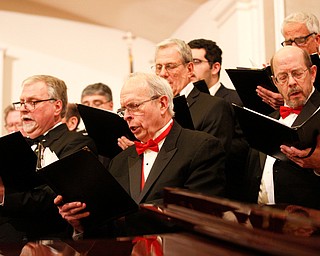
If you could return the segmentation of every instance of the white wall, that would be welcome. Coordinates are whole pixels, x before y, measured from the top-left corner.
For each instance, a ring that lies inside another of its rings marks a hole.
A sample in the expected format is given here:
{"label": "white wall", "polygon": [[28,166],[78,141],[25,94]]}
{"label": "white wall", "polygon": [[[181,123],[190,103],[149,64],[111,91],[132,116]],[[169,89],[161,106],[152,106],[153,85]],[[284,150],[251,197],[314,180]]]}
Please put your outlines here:
{"label": "white wall", "polygon": [[[0,10],[0,49],[5,49],[5,54],[3,62],[4,66],[3,85],[1,101],[2,109],[10,103],[19,99],[21,83],[26,77],[36,74],[49,74],[60,78],[65,81],[68,87],[69,102],[79,102],[82,89],[88,84],[96,82],[102,82],[108,84],[112,89],[114,95],[115,109],[119,107],[119,92],[125,78],[129,73],[129,67],[128,48],[126,42],[123,38],[126,32],[81,23],[30,15],[20,14]],[[140,38],[133,40],[132,49],[134,60],[134,70],[149,72],[154,52],[154,43]],[[3,120],[1,116],[1,127],[3,127]]]}
{"label": "white wall", "polygon": [[[19,99],[21,82],[28,76],[36,74],[48,74],[56,76],[64,80],[68,84],[69,102],[79,102],[81,91],[88,83],[101,82],[106,83],[113,89],[115,109],[119,107],[119,94],[124,78],[129,74],[129,64],[127,43],[122,39],[126,32],[82,23],[4,11],[0,11],[0,53],[4,48],[3,69],[3,78],[0,71],[0,89],[3,84],[0,94],[0,107],[4,108],[8,104]],[[249,67],[255,64],[260,67],[268,61],[269,56],[266,56],[266,47],[270,50],[280,48],[279,43],[282,39],[279,35],[279,27],[275,27],[273,38],[271,29],[266,37],[265,24],[267,19],[275,19],[275,23],[279,24],[284,17],[284,13],[301,10],[314,12],[319,18],[319,10],[314,7],[318,5],[318,0],[273,0],[274,9],[276,14],[264,12],[267,0],[210,0],[201,6],[171,36],[182,39],[187,42],[196,38],[206,38],[216,41],[223,51],[223,68],[233,68],[237,66],[244,66]],[[149,72],[154,56],[154,43],[141,38],[136,38],[133,42],[132,48],[134,59],[134,71],[142,71]],[[222,71],[221,80],[228,88],[233,86],[226,73]],[[3,119],[1,110],[0,115],[0,124],[3,128]]]}
{"label": "white wall", "polygon": [[230,88],[234,88],[228,76],[224,70],[226,68],[233,68],[238,66],[251,67],[253,63],[257,63],[260,67],[266,62],[265,57],[265,52],[263,22],[263,0],[212,0],[201,6],[172,36],[183,39],[187,42],[193,39],[200,38],[205,38],[215,41],[223,51],[223,60],[222,65],[221,80],[223,84]]}

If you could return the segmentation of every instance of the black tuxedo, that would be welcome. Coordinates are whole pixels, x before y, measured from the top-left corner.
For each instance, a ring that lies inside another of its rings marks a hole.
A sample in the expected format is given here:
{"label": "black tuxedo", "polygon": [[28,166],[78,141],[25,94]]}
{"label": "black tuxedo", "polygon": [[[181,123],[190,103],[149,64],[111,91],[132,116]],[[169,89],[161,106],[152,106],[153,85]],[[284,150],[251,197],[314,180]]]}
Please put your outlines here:
{"label": "black tuxedo", "polygon": [[142,158],[138,155],[134,146],[132,146],[115,157],[111,162],[109,171],[125,189],[137,203],[151,202],[162,198],[162,192],[164,187],[177,187],[184,188],[210,195],[214,195],[223,196],[225,183],[224,165],[225,157],[221,144],[217,138],[202,132],[184,129],[175,121],[173,126],[158,154],[145,184],[144,189],[140,193],[140,182]]}
{"label": "black tuxedo", "polygon": [[[137,154],[135,146],[132,146],[120,153],[112,159],[108,170],[135,201],[137,204],[154,202],[161,203],[163,196],[163,187],[176,187],[188,189],[209,195],[216,196],[223,196],[225,191],[225,176],[224,172],[225,160],[225,154],[220,141],[216,138],[204,132],[185,129],[181,127],[175,120],[174,123],[159,152],[151,169],[142,191],[140,191],[142,156]],[[109,222],[84,232],[86,237],[113,236],[131,236],[172,231],[172,227],[168,226],[166,222],[162,222],[143,212],[139,211],[126,217],[111,223]]]}
{"label": "black tuxedo", "polygon": [[[9,224],[21,234],[25,234],[28,239],[36,239],[49,237],[52,235],[59,235],[58,233],[65,231],[67,226],[66,222],[62,219],[53,203],[53,200],[56,195],[53,192],[48,186],[43,185],[28,191],[19,193],[6,187],[5,194],[4,206],[0,208],[0,222],[4,223],[8,226]],[[48,147],[56,154],[58,158],[62,158],[75,152],[86,146],[87,146],[95,153],[97,152],[93,141],[90,137],[86,136],[81,133],[73,132],[69,131],[65,124],[61,124],[50,131],[41,140],[44,147]],[[3,226],[0,226],[0,241],[1,239],[1,235]]]}
{"label": "black tuxedo", "polygon": [[195,130],[203,131],[208,133],[218,138],[221,142],[226,152],[230,151],[231,143],[234,131],[234,120],[231,107],[230,107],[229,103],[218,97],[212,96],[206,93],[201,93],[198,89],[194,87],[192,91],[188,94],[187,100],[192,119],[194,124]]}
{"label": "black tuxedo", "polygon": [[234,103],[238,105],[242,106],[243,104],[236,90],[231,89],[227,88],[221,83],[220,82],[220,87],[214,96],[216,96],[222,98],[231,104],[232,103]]}
{"label": "black tuxedo", "polygon": [[[112,160],[109,171],[133,198],[138,203],[161,202],[163,197],[163,187],[176,187],[188,189],[209,195],[216,196],[223,196],[225,191],[225,176],[224,172],[225,160],[225,155],[220,141],[215,137],[203,132],[183,129],[178,123],[174,122],[173,126],[158,154],[142,191],[140,193],[140,184],[142,157],[138,155],[134,146],[132,146],[118,155]],[[176,231],[174,227],[166,223],[153,218],[143,212],[138,212],[126,217],[124,227],[119,228],[124,235],[135,235]]]}
{"label": "black tuxedo", "polygon": [[[232,199],[239,200],[243,198],[243,193],[244,189],[243,185],[246,165],[246,161],[248,154],[249,149],[249,145],[245,138],[238,122],[235,116],[235,114],[233,111],[233,117],[235,120],[234,134],[232,140],[230,151],[227,156],[226,167],[226,176],[227,182],[226,186],[227,192],[227,197]],[[221,83],[219,88],[215,95],[216,96],[222,98],[227,102],[231,104],[234,103],[240,106],[244,105],[243,104],[236,90],[228,89]]]}
{"label": "black tuxedo", "polygon": [[[274,189],[275,201],[278,204],[284,203],[285,204],[293,204],[320,209],[320,177],[315,175],[312,169],[302,168],[292,162],[284,162],[277,159],[273,166]],[[246,200],[250,202],[256,203],[258,199],[258,195],[264,166],[266,158],[266,155],[252,149],[249,156],[248,167],[248,171],[246,179],[247,190],[246,196]],[[320,105],[320,93],[316,90],[309,99],[296,119],[293,125],[298,125],[305,121]],[[279,111],[275,111],[271,116],[279,120],[280,116]]]}

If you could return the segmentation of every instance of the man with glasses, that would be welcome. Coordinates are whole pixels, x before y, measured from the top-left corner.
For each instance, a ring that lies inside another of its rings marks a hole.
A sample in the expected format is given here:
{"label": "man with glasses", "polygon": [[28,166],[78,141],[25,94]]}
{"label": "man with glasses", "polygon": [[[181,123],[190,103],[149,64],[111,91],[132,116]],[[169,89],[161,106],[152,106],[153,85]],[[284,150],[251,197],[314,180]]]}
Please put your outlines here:
{"label": "man with glasses", "polygon": [[[96,153],[95,145],[91,139],[81,133],[73,132],[69,131],[66,124],[62,123],[62,119],[65,115],[67,106],[67,87],[63,81],[55,77],[44,75],[38,75],[27,78],[23,81],[20,101],[12,104],[19,110],[23,128],[32,149],[36,150],[37,145],[41,143],[45,150],[43,157],[46,158],[47,154],[57,159],[62,158],[75,152],[86,146]],[[41,239],[61,236],[61,232],[65,231],[66,225],[61,219],[52,202],[55,195],[51,189],[45,185],[37,187],[29,191],[21,192],[11,187],[7,187],[0,182],[0,200],[1,204],[0,209],[0,241],[20,241],[32,239]],[[19,161],[19,155],[16,160]]]}
{"label": "man with glasses", "polygon": [[[154,74],[140,73],[132,73],[120,92],[121,112],[131,131],[139,141],[119,154],[111,161],[109,171],[138,204],[155,202],[163,200],[163,187],[178,187],[195,191],[209,195],[224,196],[225,178],[224,174],[225,154],[220,141],[215,137],[203,132],[184,129],[173,119],[173,95],[172,90],[166,80]],[[85,210],[85,202],[71,202],[59,207],[60,214],[79,232],[85,232],[79,220],[90,215]],[[156,223],[143,218],[138,213],[126,218],[129,228],[139,233],[152,233],[157,232]],[[61,203],[63,197],[59,196],[54,200],[56,204]],[[111,236],[109,229],[102,235]]]}
{"label": "man with glasses", "polygon": [[10,104],[10,105],[6,107],[4,111],[4,115],[5,127],[8,133],[9,133],[20,131],[24,137],[25,135],[25,134],[22,127],[22,122],[20,116],[20,111],[16,110],[12,104]]}
{"label": "man with glasses", "polygon": [[[320,175],[317,169],[306,165],[302,167],[293,163],[299,159],[299,155],[294,155],[293,148],[281,145],[282,152],[286,154],[291,161],[281,161],[265,155],[254,150],[250,153],[246,187],[248,188],[247,201],[263,204],[293,204],[320,209]],[[271,116],[278,120],[282,123],[288,126],[293,126],[300,125],[310,117],[320,106],[320,93],[314,88],[313,84],[316,76],[317,68],[311,61],[310,57],[306,51],[294,46],[286,46],[278,51],[271,60],[271,68],[273,75],[273,80],[284,100],[284,105]],[[305,158],[307,153],[300,156]]]}
{"label": "man with glasses", "polygon": [[[205,93],[200,92],[197,88],[195,88],[192,82],[194,74],[194,65],[190,48],[184,41],[177,39],[167,39],[157,44],[155,55],[155,65],[152,66],[152,70],[159,76],[165,78],[169,83],[173,91],[174,96],[185,95],[187,100],[194,127],[197,130],[204,131],[220,139],[225,150],[228,153],[230,149],[235,126],[232,109],[227,102],[220,98],[211,96]],[[118,140],[118,144],[123,150],[134,143],[123,137]]]}
{"label": "man with glasses", "polygon": [[[206,83],[209,89],[211,95],[222,98],[229,103],[234,103],[238,105],[243,105],[236,91],[225,87],[220,81],[220,76],[222,60],[222,51],[215,41],[204,39],[194,39],[187,44],[191,47],[194,66],[194,80],[197,81],[203,79]],[[227,185],[227,197],[234,199],[241,199],[242,191],[243,191],[242,184],[243,175],[245,171],[245,167],[249,146],[237,121],[236,122],[235,130],[231,145],[230,152],[227,157],[226,167]]]}
{"label": "man with glasses", "polygon": [[204,131],[220,139],[227,153],[229,152],[234,131],[234,120],[232,116],[232,110],[229,104],[220,98],[211,96],[196,89],[193,84],[192,81],[194,74],[194,66],[191,49],[184,41],[177,39],[168,39],[159,43],[156,48],[155,57],[155,63],[153,69],[157,75],[166,79],[169,83],[175,96],[180,95],[185,95],[188,103],[194,126],[196,130]]}
{"label": "man with glasses", "polygon": [[231,89],[226,88],[219,80],[220,76],[222,61],[222,51],[218,45],[214,41],[205,39],[194,39],[187,44],[191,47],[194,66],[195,81],[204,79],[208,87],[211,95],[216,96],[223,98],[230,103],[235,103],[239,105],[243,105],[236,91]]}
{"label": "man with glasses", "polygon": [[111,91],[110,87],[105,84],[101,83],[94,83],[96,84],[91,84],[85,87],[82,92],[81,97],[81,104],[92,107],[99,108],[112,111],[113,109],[112,91]]}
{"label": "man with glasses", "polygon": [[[284,47],[290,45],[298,47],[306,51],[313,56],[314,60],[314,64],[320,69],[320,62],[319,58],[320,50],[320,32],[319,21],[316,16],[310,13],[299,12],[290,14],[286,17],[282,24],[282,28],[281,32],[285,40],[280,44]],[[283,105],[283,98],[280,93],[275,93],[266,89],[259,85],[257,89],[257,93],[262,99],[262,100],[271,106],[275,109],[279,109],[279,107]],[[320,88],[320,71],[318,71],[316,77],[314,84],[315,87],[319,92]]]}

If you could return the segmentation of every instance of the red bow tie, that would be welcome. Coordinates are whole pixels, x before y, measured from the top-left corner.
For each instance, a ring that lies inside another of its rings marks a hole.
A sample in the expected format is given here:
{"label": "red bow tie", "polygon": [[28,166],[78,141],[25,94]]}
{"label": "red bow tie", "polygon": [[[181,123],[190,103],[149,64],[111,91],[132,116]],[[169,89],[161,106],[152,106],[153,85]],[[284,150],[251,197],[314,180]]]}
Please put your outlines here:
{"label": "red bow tie", "polygon": [[139,155],[143,153],[148,149],[157,152],[159,151],[158,144],[158,143],[166,137],[170,131],[173,124],[173,121],[155,140],[151,139],[149,139],[147,143],[143,143],[136,141],[134,142],[136,147],[136,150],[138,154]]}
{"label": "red bow tie", "polygon": [[153,151],[157,152],[159,151],[158,144],[159,143],[156,143],[153,139],[149,139],[147,143],[143,143],[136,141],[134,142],[136,147],[136,150],[138,154],[139,155],[143,153],[148,149],[152,150]]}
{"label": "red bow tie", "polygon": [[299,115],[302,109],[302,106],[298,107],[294,109],[289,107],[284,106],[280,106],[280,114],[283,119],[284,119],[292,113],[294,113],[298,115]]}

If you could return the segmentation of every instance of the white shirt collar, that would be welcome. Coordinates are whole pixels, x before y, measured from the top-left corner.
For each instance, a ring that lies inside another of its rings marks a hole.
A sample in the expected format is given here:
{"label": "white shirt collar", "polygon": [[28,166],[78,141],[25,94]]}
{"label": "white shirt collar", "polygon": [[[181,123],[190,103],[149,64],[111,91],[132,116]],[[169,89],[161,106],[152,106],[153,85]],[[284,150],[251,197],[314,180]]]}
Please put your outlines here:
{"label": "white shirt collar", "polygon": [[214,96],[220,88],[221,87],[221,83],[219,81],[211,87],[209,89],[210,95]]}
{"label": "white shirt collar", "polygon": [[186,99],[192,90],[193,90],[194,86],[192,82],[191,82],[181,90],[179,94],[181,95],[179,96],[185,95]]}

